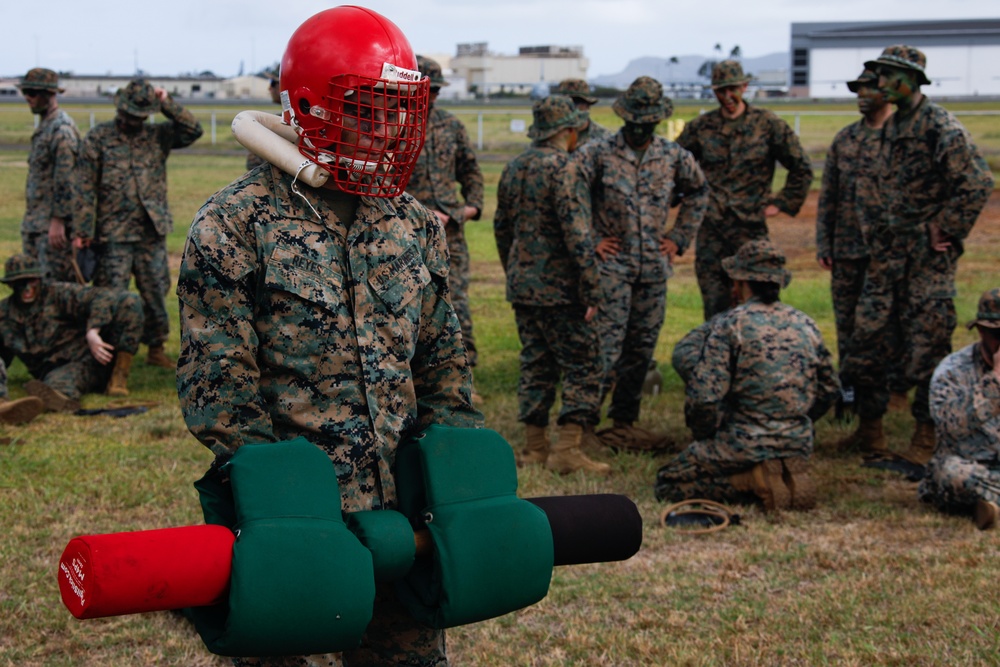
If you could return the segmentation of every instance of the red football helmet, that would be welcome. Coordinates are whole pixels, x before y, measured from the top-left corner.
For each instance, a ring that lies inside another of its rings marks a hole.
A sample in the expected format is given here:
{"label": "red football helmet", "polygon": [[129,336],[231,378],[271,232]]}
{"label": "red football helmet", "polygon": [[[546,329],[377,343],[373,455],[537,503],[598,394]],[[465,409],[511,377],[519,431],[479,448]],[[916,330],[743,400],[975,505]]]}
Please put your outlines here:
{"label": "red football helmet", "polygon": [[377,13],[359,6],[342,6],[320,12],[303,23],[290,38],[279,69],[284,121],[298,129],[300,152],[327,171],[340,189],[350,193],[381,197],[396,197],[404,191],[426,136],[429,83],[418,71],[415,54],[405,36],[395,24]]}

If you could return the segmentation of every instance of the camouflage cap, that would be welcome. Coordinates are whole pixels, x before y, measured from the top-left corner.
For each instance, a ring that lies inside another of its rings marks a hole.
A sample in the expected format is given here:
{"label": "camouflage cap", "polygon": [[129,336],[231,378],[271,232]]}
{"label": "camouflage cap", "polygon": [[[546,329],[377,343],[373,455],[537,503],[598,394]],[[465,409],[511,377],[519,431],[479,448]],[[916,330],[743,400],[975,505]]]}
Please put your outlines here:
{"label": "camouflage cap", "polygon": [[740,62],[736,60],[724,60],[713,65],[712,70],[711,88],[716,89],[724,87],[738,85],[750,82],[752,77],[744,74],[742,66]]}
{"label": "camouflage cap", "polygon": [[3,283],[11,283],[20,280],[42,277],[42,272],[37,260],[27,255],[18,254],[9,258],[5,265],[5,273],[2,279]]}
{"label": "camouflage cap", "polygon": [[663,97],[663,88],[659,82],[647,76],[639,76],[629,87],[623,95],[616,100],[612,107],[616,114],[627,122],[640,123],[657,123],[669,117],[673,111],[671,99]]}
{"label": "camouflage cap", "polygon": [[791,272],[784,268],[786,260],[781,250],[767,239],[762,239],[744,243],[739,249],[735,255],[722,260],[723,267],[731,279],[739,280],[776,283],[785,288],[791,281]]}
{"label": "camouflage cap", "polygon": [[865,68],[875,70],[879,64],[911,70],[918,74],[918,84],[928,86],[931,82],[925,73],[926,57],[923,52],[913,47],[905,45],[894,45],[885,48],[880,56],[875,60],[865,62]]}
{"label": "camouflage cap", "polygon": [[56,72],[45,68],[32,68],[26,74],[16,86],[19,90],[29,89],[42,90],[62,93],[66,91],[59,86],[59,77]]}
{"label": "camouflage cap", "polygon": [[1000,288],[993,288],[995,289],[985,291],[981,296],[978,303],[976,319],[971,321],[967,324],[967,328],[971,329],[976,326],[980,326],[993,329],[1000,328]]}
{"label": "camouflage cap", "polygon": [[877,87],[879,77],[873,70],[866,68],[858,77],[857,79],[847,82],[847,86],[851,92],[857,93],[862,86],[873,87]]}
{"label": "camouflage cap", "polygon": [[417,55],[417,59],[418,69],[422,75],[430,78],[430,87],[441,87],[450,85],[448,81],[444,79],[441,66],[438,62],[425,56]]}
{"label": "camouflage cap", "polygon": [[582,112],[578,111],[570,98],[562,95],[551,95],[543,99],[535,102],[533,106],[533,123],[528,131],[528,137],[536,141],[543,141],[553,136],[563,129],[568,128],[582,129],[586,122],[586,117]]}
{"label": "camouflage cap", "polygon": [[147,80],[141,78],[130,81],[124,88],[119,88],[115,95],[114,101],[116,108],[133,116],[145,118],[160,111],[161,104],[159,99],[156,95],[154,87]]}
{"label": "camouflage cap", "polygon": [[599,99],[590,95],[590,86],[585,80],[579,79],[565,79],[560,82],[556,91],[557,94],[568,96],[574,100],[580,99],[593,106]]}

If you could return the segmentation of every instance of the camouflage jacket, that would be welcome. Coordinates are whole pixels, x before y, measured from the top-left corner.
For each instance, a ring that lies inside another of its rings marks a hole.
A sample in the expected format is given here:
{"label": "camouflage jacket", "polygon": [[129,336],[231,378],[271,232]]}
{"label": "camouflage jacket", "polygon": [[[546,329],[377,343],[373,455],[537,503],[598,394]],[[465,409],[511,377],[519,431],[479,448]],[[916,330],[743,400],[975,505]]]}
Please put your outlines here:
{"label": "camouflage jacket", "polygon": [[830,354],[814,321],[802,312],[782,303],[765,304],[754,297],[746,302],[715,317],[701,355],[691,371],[691,377],[686,386],[689,425],[698,440],[713,436],[717,442],[730,442],[745,446],[748,460],[756,460],[768,450],[780,449],[791,454],[810,454],[813,442],[813,420],[822,416],[835,401],[839,393],[839,384]]}
{"label": "camouflage jacket", "polygon": [[171,122],[144,125],[136,135],[121,133],[114,120],[97,125],[85,137],[79,162],[80,218],[75,236],[100,242],[132,242],[140,240],[142,227],[148,215],[158,235],[165,236],[173,229],[173,222],[168,208],[167,193],[166,163],[170,150],[189,146],[202,135],[202,128],[190,111],[184,110],[174,99],[169,98],[162,104],[162,112]]}
{"label": "camouflage jacket", "polygon": [[317,190],[298,184],[301,196],[291,191],[292,177],[272,167],[256,169],[214,195],[196,215],[184,249],[177,288],[182,329],[177,381],[181,408],[190,431],[219,456],[248,443],[274,442],[302,436],[324,449],[342,477],[354,470],[377,467],[389,503],[396,497],[392,475],[399,441],[434,423],[465,427],[482,426],[482,416],[471,406],[471,382],[458,322],[447,295],[448,256],[442,229],[429,212],[406,194],[396,199],[361,198],[354,222],[342,223]]}
{"label": "camouflage jacket", "polygon": [[716,322],[724,313],[719,313],[689,332],[674,346],[671,359],[671,364],[677,374],[685,384],[690,382],[695,367],[699,362],[704,351],[706,341]]}
{"label": "camouflage jacket", "polygon": [[[465,205],[474,206],[480,212],[473,218],[479,220],[484,204],[484,183],[482,174],[464,126],[461,121],[452,114],[436,106],[431,109],[428,119],[427,137],[407,187],[407,192],[428,208],[441,211],[449,216],[449,222],[455,224],[464,220],[462,210]],[[459,201],[456,182],[460,187],[464,203]]]}
{"label": "camouflage jacket", "polygon": [[22,231],[33,233],[47,233],[53,216],[67,221],[74,217],[74,183],[75,171],[80,145],[80,137],[74,121],[65,111],[59,109],[56,114],[43,118],[32,136],[31,149],[28,158],[28,175],[26,185],[26,209],[22,224]]}
{"label": "camouflage jacket", "polygon": [[[622,242],[619,254],[607,260],[602,266],[632,281],[657,282],[667,279],[673,271],[658,247],[664,236],[676,243],[681,254],[688,248],[704,216],[709,194],[705,177],[691,154],[675,143],[656,135],[640,159],[625,141],[620,131],[598,140],[593,139],[576,151],[575,155],[581,164],[592,204],[594,244],[607,237],[617,237]],[[667,229],[669,209],[676,198],[681,202],[679,214],[672,228]]]}
{"label": "camouflage jacket", "polygon": [[972,461],[1000,463],[1000,382],[986,366],[977,342],[951,354],[941,361],[931,379],[929,403],[937,438],[936,456],[954,455]]}
{"label": "camouflage jacket", "polygon": [[574,304],[597,305],[602,299],[591,231],[590,201],[579,166],[566,151],[545,145],[532,147],[504,166],[498,187],[494,230],[499,256],[507,277],[507,300],[516,304],[543,306]]}
{"label": "camouflage jacket", "polygon": [[816,227],[817,258],[859,259],[869,256],[867,241],[872,222],[880,217],[880,199],[878,191],[878,159],[881,141],[881,130],[870,129],[863,118],[839,131],[832,142],[826,158],[818,204]]}
{"label": "camouflage jacket", "polygon": [[611,131],[591,119],[586,129],[578,135],[578,146],[582,146],[589,141],[595,141],[613,134]]}
{"label": "camouflage jacket", "polygon": [[915,108],[906,113],[895,112],[883,127],[880,180],[884,213],[874,233],[881,238],[885,235],[904,237],[926,233],[926,224],[934,223],[954,240],[961,241],[968,235],[993,190],[994,180],[989,166],[972,142],[969,133],[954,116],[925,97]]}
{"label": "camouflage jacket", "polygon": [[[694,155],[703,170],[711,188],[710,204],[705,217],[705,224],[719,230],[731,224],[757,229],[766,227],[764,209],[772,203],[787,215],[796,215],[806,198],[813,178],[810,162],[792,129],[771,111],[756,108],[748,103],[745,112],[735,121],[726,120],[718,110],[703,114],[687,123],[676,141]],[[771,192],[776,162],[782,164],[789,171],[784,188],[778,193]]]}
{"label": "camouflage jacket", "polygon": [[91,356],[85,337],[86,331],[92,328],[101,328],[110,323],[119,297],[115,290],[72,283],[43,283],[39,299],[25,307],[12,296],[0,301],[0,354],[8,364],[15,356],[21,359],[31,374],[37,378],[42,378],[50,371],[71,362]]}

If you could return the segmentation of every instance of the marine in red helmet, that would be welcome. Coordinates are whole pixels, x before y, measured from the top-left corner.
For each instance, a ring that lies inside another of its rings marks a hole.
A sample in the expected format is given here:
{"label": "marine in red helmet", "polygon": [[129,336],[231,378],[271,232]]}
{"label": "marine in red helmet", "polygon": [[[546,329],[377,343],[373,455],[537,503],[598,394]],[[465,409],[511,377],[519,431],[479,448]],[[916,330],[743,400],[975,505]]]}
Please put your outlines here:
{"label": "marine in red helmet", "polygon": [[[274,165],[254,170],[214,195],[195,216],[184,251],[178,284],[182,330],[177,379],[181,408],[190,431],[222,460],[246,443],[268,443],[304,437],[328,454],[337,472],[344,511],[392,508],[396,505],[395,458],[398,443],[431,424],[479,428],[483,420],[470,401],[471,380],[457,319],[448,299],[448,255],[442,226],[404,190],[424,138],[429,84],[418,72],[415,55],[399,28],[378,13],[345,5],[310,17],[291,37],[282,61],[280,83],[284,120],[295,129],[303,166],[316,165],[330,175],[322,187],[314,187]],[[420,626],[403,612],[390,586],[377,591],[374,618],[360,647],[341,655],[258,659],[241,657],[236,664],[447,665],[443,633]]]}

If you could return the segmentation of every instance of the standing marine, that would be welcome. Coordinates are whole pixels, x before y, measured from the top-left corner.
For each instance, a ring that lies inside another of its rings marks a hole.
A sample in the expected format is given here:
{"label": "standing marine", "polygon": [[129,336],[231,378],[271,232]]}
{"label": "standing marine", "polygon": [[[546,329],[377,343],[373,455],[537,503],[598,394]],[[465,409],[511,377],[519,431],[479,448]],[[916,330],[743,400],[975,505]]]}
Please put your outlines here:
{"label": "standing marine", "polygon": [[[695,259],[695,268],[706,320],[731,306],[731,282],[722,266],[722,260],[735,254],[742,245],[749,241],[768,238],[766,219],[782,212],[792,216],[797,214],[807,196],[813,177],[810,162],[791,127],[771,111],[754,107],[744,97],[752,78],[744,74],[740,61],[728,60],[716,64],[712,70],[711,86],[719,104],[718,110],[700,115],[686,124],[676,141],[693,154],[703,170],[711,188],[707,214],[698,232]],[[779,192],[772,191],[776,163],[788,169],[787,181]]]}
{"label": "standing marine", "polygon": [[[93,280],[93,285],[125,290],[133,277],[142,300],[145,323],[142,342],[148,346],[147,364],[173,369],[175,364],[163,351],[169,332],[169,321],[165,299],[171,283],[165,237],[173,230],[173,220],[168,208],[166,165],[171,150],[188,146],[202,136],[202,127],[191,112],[185,109],[162,88],[157,88],[140,77],[117,91],[114,101],[117,110],[115,120],[96,125],[85,137],[79,163],[80,223],[75,232],[74,245],[78,247],[94,244],[98,247],[98,258]],[[148,117],[161,111],[169,121],[151,124]]]}
{"label": "standing marine", "polygon": [[561,81],[556,90],[556,94],[570,97],[578,111],[582,113],[586,124],[579,134],[578,144],[582,146],[589,140],[601,138],[612,133],[608,129],[593,121],[590,117],[589,111],[591,107],[598,103],[598,98],[591,94],[590,85],[583,79],[570,78]]}

